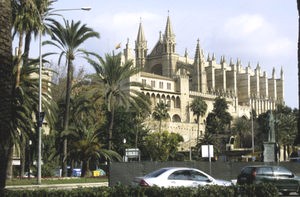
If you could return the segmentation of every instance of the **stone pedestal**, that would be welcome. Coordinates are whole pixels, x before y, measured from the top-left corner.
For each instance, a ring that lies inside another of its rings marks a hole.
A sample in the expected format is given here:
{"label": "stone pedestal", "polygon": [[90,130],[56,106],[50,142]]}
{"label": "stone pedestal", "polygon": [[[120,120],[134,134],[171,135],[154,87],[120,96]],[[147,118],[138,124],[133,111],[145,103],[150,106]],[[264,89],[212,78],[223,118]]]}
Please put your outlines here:
{"label": "stone pedestal", "polygon": [[263,155],[263,162],[276,162],[276,143],[274,142],[264,142],[263,144],[264,148]]}

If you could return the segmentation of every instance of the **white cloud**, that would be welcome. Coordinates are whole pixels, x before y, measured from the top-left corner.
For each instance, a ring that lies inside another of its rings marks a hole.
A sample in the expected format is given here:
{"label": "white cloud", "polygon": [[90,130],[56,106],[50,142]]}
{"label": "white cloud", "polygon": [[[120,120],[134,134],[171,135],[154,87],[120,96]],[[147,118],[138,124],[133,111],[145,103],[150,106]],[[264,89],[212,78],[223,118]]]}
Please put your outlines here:
{"label": "white cloud", "polygon": [[268,58],[279,56],[283,56],[288,57],[295,49],[293,42],[286,36],[280,33],[279,29],[277,29],[260,15],[254,14],[253,15],[247,14],[242,14],[228,19],[224,24],[220,31],[215,35],[218,41],[217,42],[224,46],[235,54],[241,54],[241,56],[253,56],[259,57],[263,59]]}
{"label": "white cloud", "polygon": [[267,23],[262,16],[258,15],[242,14],[244,15],[237,16],[233,18],[229,18],[225,24],[224,27],[225,34],[226,33],[233,35],[239,34],[242,36],[246,36],[259,31],[262,27],[265,30],[267,30],[269,25]]}
{"label": "white cloud", "polygon": [[132,26],[132,25],[136,26],[137,23],[141,21],[137,21],[140,19],[143,21],[150,21],[157,20],[158,18],[158,16],[152,13],[146,12],[140,12],[132,13],[125,12],[121,13],[118,13],[113,16],[113,23],[112,25],[119,27],[125,27]]}

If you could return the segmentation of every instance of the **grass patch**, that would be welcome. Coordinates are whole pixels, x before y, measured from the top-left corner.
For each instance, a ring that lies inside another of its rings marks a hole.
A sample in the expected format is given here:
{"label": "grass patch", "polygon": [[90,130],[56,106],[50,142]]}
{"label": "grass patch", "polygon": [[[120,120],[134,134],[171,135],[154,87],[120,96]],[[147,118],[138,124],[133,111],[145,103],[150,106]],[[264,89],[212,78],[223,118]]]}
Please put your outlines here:
{"label": "grass patch", "polygon": [[[60,184],[79,183],[89,183],[102,182],[106,182],[108,181],[107,177],[99,177],[91,178],[93,177],[88,178],[74,177],[69,177],[65,178],[61,177],[62,178],[42,178],[41,182],[46,185],[49,184]],[[17,178],[15,179],[5,181],[7,186],[16,185],[36,185],[37,181],[37,179],[36,178],[26,179],[28,178],[18,179]]]}

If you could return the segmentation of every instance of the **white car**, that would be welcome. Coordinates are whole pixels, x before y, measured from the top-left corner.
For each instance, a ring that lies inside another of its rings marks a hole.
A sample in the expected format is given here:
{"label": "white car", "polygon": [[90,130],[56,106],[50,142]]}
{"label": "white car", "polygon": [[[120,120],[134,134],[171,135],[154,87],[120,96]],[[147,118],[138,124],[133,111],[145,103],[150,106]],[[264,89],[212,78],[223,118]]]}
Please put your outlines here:
{"label": "white car", "polygon": [[133,185],[144,186],[148,186],[169,187],[195,187],[209,185],[231,186],[233,184],[229,181],[215,179],[209,175],[204,172],[194,168],[178,167],[169,167],[167,168],[162,168],[148,174],[143,177],[138,177],[134,178],[133,183]]}

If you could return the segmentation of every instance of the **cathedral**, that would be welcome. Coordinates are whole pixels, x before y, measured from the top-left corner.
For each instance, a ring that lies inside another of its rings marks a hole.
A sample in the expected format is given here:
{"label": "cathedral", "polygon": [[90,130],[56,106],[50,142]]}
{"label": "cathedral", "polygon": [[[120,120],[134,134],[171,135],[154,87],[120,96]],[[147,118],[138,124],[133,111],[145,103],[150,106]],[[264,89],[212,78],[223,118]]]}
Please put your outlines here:
{"label": "cathedral", "polygon": [[[176,53],[176,38],[172,28],[170,18],[168,15],[164,33],[160,33],[158,40],[152,50],[148,50],[147,41],[141,22],[139,26],[134,50],[130,49],[128,41],[122,55],[123,60],[133,60],[135,66],[140,67],[142,71],[130,79],[132,81],[138,81],[146,86],[140,90],[151,99],[153,109],[158,102],[162,101],[168,104],[170,119],[164,122],[163,129],[181,134],[185,140],[182,146],[182,150],[187,150],[196,143],[197,133],[197,125],[192,111],[189,106],[195,97],[201,97],[206,103],[208,107],[205,116],[200,118],[200,135],[203,135],[205,130],[205,120],[208,114],[212,111],[215,97],[225,98],[229,107],[228,112],[234,117],[241,117],[250,118],[252,109],[258,114],[275,109],[277,104],[284,104],[284,81],[283,70],[281,69],[279,79],[276,74],[274,67],[270,78],[266,72],[261,70],[259,63],[255,68],[251,68],[250,64],[243,66],[238,58],[235,63],[231,58],[228,62],[225,57],[221,55],[220,62],[216,61],[215,54],[205,56],[203,50],[200,46],[199,39],[196,43],[194,58],[189,58],[187,53],[180,55]],[[150,120],[147,126],[153,130],[157,130],[157,124]]]}

